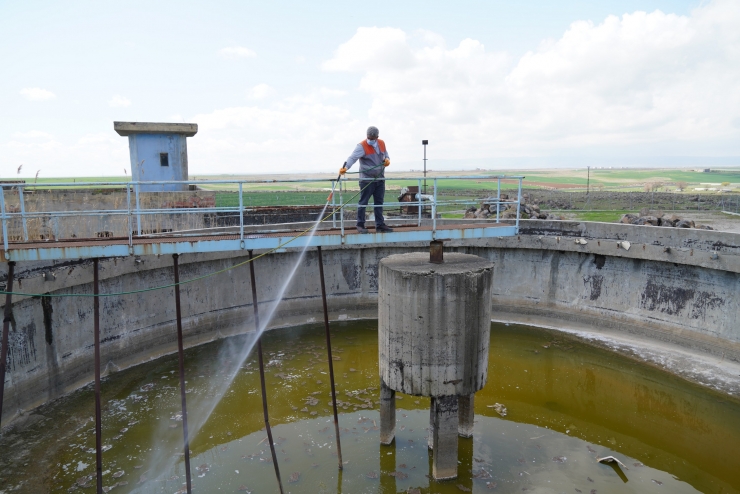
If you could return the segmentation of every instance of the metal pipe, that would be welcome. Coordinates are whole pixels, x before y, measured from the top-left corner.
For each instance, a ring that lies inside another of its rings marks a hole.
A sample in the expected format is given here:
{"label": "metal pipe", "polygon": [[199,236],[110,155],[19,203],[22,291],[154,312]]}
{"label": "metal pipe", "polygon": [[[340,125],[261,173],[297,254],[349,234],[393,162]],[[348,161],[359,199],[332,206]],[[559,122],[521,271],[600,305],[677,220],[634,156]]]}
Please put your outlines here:
{"label": "metal pipe", "polygon": [[184,446],[184,453],[187,493],[191,494],[192,488],[191,482],[189,441],[186,402],[185,374],[184,363],[184,355],[180,297],[178,254],[173,254],[174,269],[176,315],[179,365],[179,371],[181,398]]}
{"label": "metal pipe", "polygon": [[496,223],[500,223],[500,213],[501,191],[501,180],[500,177],[497,181],[497,194],[496,215]]}
{"label": "metal pipe", "polygon": [[417,211],[418,209],[418,224],[417,226],[421,227],[422,217],[422,201],[421,197],[422,189],[422,183],[420,178],[418,181],[418,186],[419,194],[417,194],[418,204]]}
{"label": "metal pipe", "polygon": [[11,261],[8,264],[8,276],[5,289],[6,293],[2,334],[2,349],[0,353],[0,424],[2,418],[4,387],[6,372],[6,366],[8,350],[9,332],[9,325],[12,319],[12,288],[14,273],[15,262]]}
{"label": "metal pipe", "polygon": [[0,187],[0,213],[2,217],[2,231],[4,248],[7,258],[8,244],[7,218],[4,195],[4,191],[3,187]]}
{"label": "metal pipe", "polygon": [[24,241],[28,242],[28,236],[27,221],[26,217],[24,197],[23,188],[18,188],[19,195],[20,211],[21,213]]}
{"label": "metal pipe", "polygon": [[517,208],[516,223],[516,232],[518,235],[519,231],[519,227],[521,210],[522,188],[522,180],[521,178],[519,179],[518,188]]}
{"label": "metal pipe", "polygon": [[243,184],[239,182],[239,226],[240,240],[244,241],[244,220],[243,216],[244,212],[243,203]]}
{"label": "metal pipe", "polygon": [[[141,181],[119,182],[69,182],[47,183],[40,184],[32,183],[22,183],[6,182],[0,183],[0,187],[39,188],[47,189],[51,187],[63,187],[112,186],[121,189],[127,185],[131,186],[144,185],[179,184],[191,184],[200,186],[212,184],[235,184],[239,183],[248,184],[302,183],[308,183],[325,182],[331,179],[284,179],[282,180],[211,180],[183,181],[179,180],[167,181]],[[524,176],[510,175],[499,175],[495,176],[485,175],[478,175],[460,176],[452,175],[436,177],[442,179],[491,179],[495,178],[510,179],[524,178]],[[345,177],[344,180],[359,181],[359,178],[353,178]],[[420,177],[407,177],[404,179],[416,179]],[[375,180],[386,180],[383,176]],[[387,180],[396,180],[392,177]]]}
{"label": "metal pipe", "polygon": [[139,191],[139,187],[138,182],[135,186],[135,206],[137,214],[137,235],[141,237],[141,223],[140,206]]}
{"label": "metal pipe", "polygon": [[249,256],[250,276],[255,326],[258,336],[257,344],[259,364],[263,411],[264,418],[267,434],[280,493],[283,494],[283,489],[271,428],[269,421],[269,416],[265,380],[264,369],[263,352],[261,342],[261,334],[259,333],[260,325],[259,321],[258,304],[253,256],[253,250],[248,250]]}
{"label": "metal pipe", "polygon": [[338,421],[338,414],[337,409],[335,384],[331,346],[331,341],[326,291],[321,247],[319,245],[318,253],[320,276],[324,317],[328,357],[329,367],[329,374],[331,387],[333,411],[338,458],[339,468],[341,471],[343,467],[341,448],[340,435]]}
{"label": "metal pipe", "polygon": [[103,494],[102,463],[102,431],[100,375],[100,322],[99,299],[99,258],[93,259],[94,277],[93,283],[94,303],[94,361],[95,383],[95,422],[96,464],[97,494]]}
{"label": "metal pipe", "polygon": [[132,220],[131,197],[131,189],[127,185],[127,203],[128,211],[127,218],[128,238],[128,242],[130,248],[133,244],[132,241]]}
{"label": "metal pipe", "polygon": [[432,235],[434,239],[436,236],[436,224],[437,202],[437,179],[435,178],[433,182],[433,186],[434,188],[433,193],[432,216]]}
{"label": "metal pipe", "polygon": [[[344,218],[344,207],[341,207],[340,210],[340,224],[341,240],[343,244],[345,239]],[[340,178],[339,187],[339,202],[340,206],[344,205],[343,198],[343,182]]]}
{"label": "metal pipe", "polygon": [[[336,203],[335,196],[332,192],[331,197],[332,219],[332,228],[336,228],[336,218],[337,220],[336,211]],[[335,185],[333,180],[332,182],[333,186],[332,187],[332,191],[336,185]]]}

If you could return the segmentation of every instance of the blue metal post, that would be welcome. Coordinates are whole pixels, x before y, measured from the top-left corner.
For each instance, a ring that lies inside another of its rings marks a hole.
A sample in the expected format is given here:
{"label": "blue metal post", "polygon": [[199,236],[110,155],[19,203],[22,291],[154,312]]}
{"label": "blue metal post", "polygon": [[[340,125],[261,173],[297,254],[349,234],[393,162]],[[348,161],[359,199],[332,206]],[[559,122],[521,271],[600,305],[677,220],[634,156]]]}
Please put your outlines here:
{"label": "blue metal post", "polygon": [[19,197],[21,214],[24,239],[26,242],[30,239],[28,237],[27,222],[25,213],[24,194],[24,188],[19,186]]}
{"label": "blue metal post", "polygon": [[336,185],[333,179],[331,183],[332,185],[331,199],[332,217],[332,228],[336,228],[336,216],[335,212],[336,210],[334,193]]}
{"label": "blue metal post", "polygon": [[518,191],[517,206],[516,227],[516,231],[517,235],[519,232],[520,212],[521,204],[522,184],[522,180],[523,179],[519,178]]}
{"label": "blue metal post", "polygon": [[239,224],[240,240],[244,240],[244,231],[243,216],[244,212],[243,207],[243,185],[241,181],[239,184]]}
{"label": "blue metal post", "polygon": [[141,237],[141,222],[140,207],[139,190],[139,186],[138,181],[135,185],[135,196],[137,219],[137,235]]}
{"label": "blue metal post", "polygon": [[436,216],[437,208],[436,210],[437,200],[437,179],[435,177],[433,186],[434,188],[433,196],[432,213],[433,238],[437,239],[436,238]]}
{"label": "blue metal post", "polygon": [[422,190],[422,183],[421,179],[418,179],[418,190],[417,194],[418,206],[418,224],[417,226],[421,227],[422,213],[422,202],[421,198]]}
{"label": "blue metal post", "polygon": [[501,179],[500,176],[497,180],[497,194],[496,215],[496,223],[500,223],[500,206],[501,196]]}
{"label": "blue metal post", "polygon": [[131,195],[131,187],[128,183],[126,188],[127,192],[127,206],[128,210],[127,219],[127,223],[128,243],[129,247],[133,247],[132,238],[132,227],[133,229],[132,220]]}
{"label": "blue metal post", "polygon": [[4,188],[0,186],[0,213],[2,217],[2,227],[3,241],[4,249],[6,253],[6,257],[7,259],[8,243],[7,220],[6,213],[4,194]]}
{"label": "blue metal post", "polygon": [[[343,214],[344,210],[343,206],[340,210],[340,228],[341,240],[343,244],[345,239],[344,222],[344,216]],[[343,183],[340,177],[339,184],[339,195],[340,193],[339,200],[340,206],[344,204],[343,199],[342,191],[343,187]]]}

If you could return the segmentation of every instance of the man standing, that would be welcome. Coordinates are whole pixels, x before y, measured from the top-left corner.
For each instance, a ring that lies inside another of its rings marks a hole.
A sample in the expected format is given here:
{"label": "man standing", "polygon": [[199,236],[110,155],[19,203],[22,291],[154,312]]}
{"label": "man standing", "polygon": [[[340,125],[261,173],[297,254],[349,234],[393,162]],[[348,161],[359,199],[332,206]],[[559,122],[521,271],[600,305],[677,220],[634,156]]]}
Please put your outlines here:
{"label": "man standing", "polygon": [[[385,224],[383,214],[383,202],[385,190],[384,170],[390,163],[389,157],[384,141],[378,139],[379,131],[376,127],[372,126],[367,129],[367,139],[358,144],[339,172],[342,176],[359,158],[360,164],[360,195],[359,206],[366,206],[371,196],[373,197],[374,205],[375,226],[376,232],[392,232],[393,230]],[[365,207],[359,207],[357,214],[357,233],[369,233],[365,226]]]}

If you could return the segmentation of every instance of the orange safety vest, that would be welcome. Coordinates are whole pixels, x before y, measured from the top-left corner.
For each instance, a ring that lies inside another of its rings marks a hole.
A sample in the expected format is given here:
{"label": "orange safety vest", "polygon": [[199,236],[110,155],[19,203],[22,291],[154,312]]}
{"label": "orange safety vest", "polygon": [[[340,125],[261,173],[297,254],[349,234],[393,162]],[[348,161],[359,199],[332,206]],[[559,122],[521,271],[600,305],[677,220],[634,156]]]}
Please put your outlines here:
{"label": "orange safety vest", "polygon": [[[366,141],[368,140],[365,140],[360,143],[364,149],[365,155],[368,155],[375,154],[375,151],[373,147]],[[379,148],[382,153],[386,153],[386,149],[384,141],[377,139],[378,144]]]}

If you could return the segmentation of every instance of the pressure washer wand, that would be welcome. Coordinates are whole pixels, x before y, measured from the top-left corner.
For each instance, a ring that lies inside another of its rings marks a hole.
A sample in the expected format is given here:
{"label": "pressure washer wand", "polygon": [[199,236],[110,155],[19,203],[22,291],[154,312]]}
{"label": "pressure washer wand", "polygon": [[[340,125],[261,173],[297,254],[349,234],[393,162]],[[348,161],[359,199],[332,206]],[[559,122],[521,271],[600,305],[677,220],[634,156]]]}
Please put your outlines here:
{"label": "pressure washer wand", "polygon": [[330,193],[327,199],[327,204],[331,202],[334,192],[336,186],[341,178],[342,174],[340,173],[337,178],[337,180],[333,183],[331,192]]}

